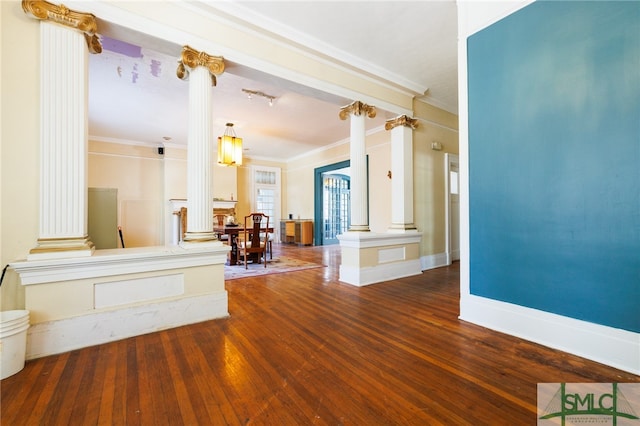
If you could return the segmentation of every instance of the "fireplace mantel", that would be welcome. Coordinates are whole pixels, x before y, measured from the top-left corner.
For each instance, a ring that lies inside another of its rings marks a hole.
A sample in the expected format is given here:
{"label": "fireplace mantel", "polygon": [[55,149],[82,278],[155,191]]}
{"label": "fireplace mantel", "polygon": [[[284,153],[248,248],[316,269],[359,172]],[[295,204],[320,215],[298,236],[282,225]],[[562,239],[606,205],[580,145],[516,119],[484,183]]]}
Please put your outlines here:
{"label": "fireplace mantel", "polygon": [[[169,204],[168,215],[169,215],[167,223],[171,224],[170,231],[165,233],[165,244],[172,245],[177,245],[180,241],[180,210],[187,207],[187,199],[170,199]],[[235,208],[238,200],[222,200],[213,198],[213,203],[212,222],[213,220],[213,213],[222,212],[220,213],[235,215]]]}

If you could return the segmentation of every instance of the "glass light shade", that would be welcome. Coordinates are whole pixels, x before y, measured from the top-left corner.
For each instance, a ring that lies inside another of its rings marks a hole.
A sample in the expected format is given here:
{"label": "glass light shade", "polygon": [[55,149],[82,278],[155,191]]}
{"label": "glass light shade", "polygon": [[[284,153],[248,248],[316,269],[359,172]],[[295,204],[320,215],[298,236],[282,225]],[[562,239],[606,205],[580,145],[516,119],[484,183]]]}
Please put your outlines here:
{"label": "glass light shade", "polygon": [[239,138],[231,134],[234,130],[229,125],[224,135],[218,138],[218,164],[225,166],[236,165],[234,166],[242,165],[242,138]]}

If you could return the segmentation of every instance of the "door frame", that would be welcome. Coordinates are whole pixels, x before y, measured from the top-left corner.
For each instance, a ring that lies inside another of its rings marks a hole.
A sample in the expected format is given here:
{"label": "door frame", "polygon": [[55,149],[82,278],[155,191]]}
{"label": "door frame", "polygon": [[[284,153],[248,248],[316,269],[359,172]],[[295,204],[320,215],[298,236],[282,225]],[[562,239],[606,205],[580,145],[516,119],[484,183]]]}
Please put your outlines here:
{"label": "door frame", "polygon": [[324,195],[323,186],[323,174],[332,171],[350,167],[350,160],[347,160],[325,166],[319,167],[314,169],[314,225],[315,245],[324,245],[323,218]]}
{"label": "door frame", "polygon": [[[459,187],[460,189],[459,180],[459,156],[456,154],[445,153],[444,159],[445,163],[445,240],[445,246],[446,264],[449,265],[453,262],[452,244],[451,237],[452,232],[451,207],[451,175],[452,165],[457,165],[458,171],[458,195],[460,198]],[[458,235],[460,235],[460,231],[458,228]],[[458,252],[460,249],[458,246]]]}
{"label": "door frame", "polygon": [[[274,205],[274,214],[269,218],[271,226],[274,228],[274,239],[277,244],[281,241],[280,230],[275,224],[280,222],[282,215],[281,211],[282,197],[281,176],[282,172],[280,167],[276,167],[256,165],[250,165],[251,186],[250,207],[251,212],[257,211],[257,191],[259,187],[266,187],[275,189],[276,199]],[[256,183],[256,171],[260,171],[275,172],[276,182],[275,184],[260,184]]]}

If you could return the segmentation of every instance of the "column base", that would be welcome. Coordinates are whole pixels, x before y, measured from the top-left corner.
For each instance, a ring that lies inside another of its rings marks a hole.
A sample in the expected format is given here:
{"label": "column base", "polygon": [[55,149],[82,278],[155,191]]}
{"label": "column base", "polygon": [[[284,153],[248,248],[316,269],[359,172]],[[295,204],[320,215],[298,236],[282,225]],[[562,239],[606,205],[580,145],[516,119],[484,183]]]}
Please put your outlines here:
{"label": "column base", "polygon": [[416,226],[412,223],[410,224],[393,224],[388,228],[388,232],[393,233],[395,233],[407,231],[417,232],[417,230]]}
{"label": "column base", "polygon": [[349,229],[348,228],[348,232],[370,232],[370,229],[368,225],[351,225]]}
{"label": "column base", "polygon": [[219,241],[216,234],[212,232],[187,232],[184,237],[183,241],[179,243],[180,247],[187,249],[193,248],[197,248],[214,247],[221,246],[223,243]]}
{"label": "column base", "polygon": [[84,237],[54,238],[46,238],[38,239],[37,246],[30,250],[26,260],[54,259],[61,258],[89,257],[92,256],[95,250],[94,244],[89,240],[88,235]]}
{"label": "column base", "polygon": [[186,232],[183,239],[186,242],[190,242],[195,243],[200,242],[217,241],[217,235],[209,230],[205,232]]}

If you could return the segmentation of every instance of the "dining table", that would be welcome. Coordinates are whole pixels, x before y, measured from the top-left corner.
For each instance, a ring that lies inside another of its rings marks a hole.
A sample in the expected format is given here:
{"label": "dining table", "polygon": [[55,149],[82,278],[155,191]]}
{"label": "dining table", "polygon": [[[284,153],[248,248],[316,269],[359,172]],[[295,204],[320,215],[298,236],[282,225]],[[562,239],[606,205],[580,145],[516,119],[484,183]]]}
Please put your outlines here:
{"label": "dining table", "polygon": [[[238,235],[244,232],[244,226],[238,225],[232,225],[226,224],[222,226],[218,225],[214,226],[214,233],[218,235],[218,239],[220,240],[222,235],[227,235],[231,249],[229,257],[229,265],[237,265],[237,239]],[[271,227],[265,228],[261,228],[260,231],[263,232],[273,233],[275,228]],[[253,227],[247,230],[253,233]],[[251,256],[258,256],[254,252]],[[255,261],[258,259],[252,259]]]}

